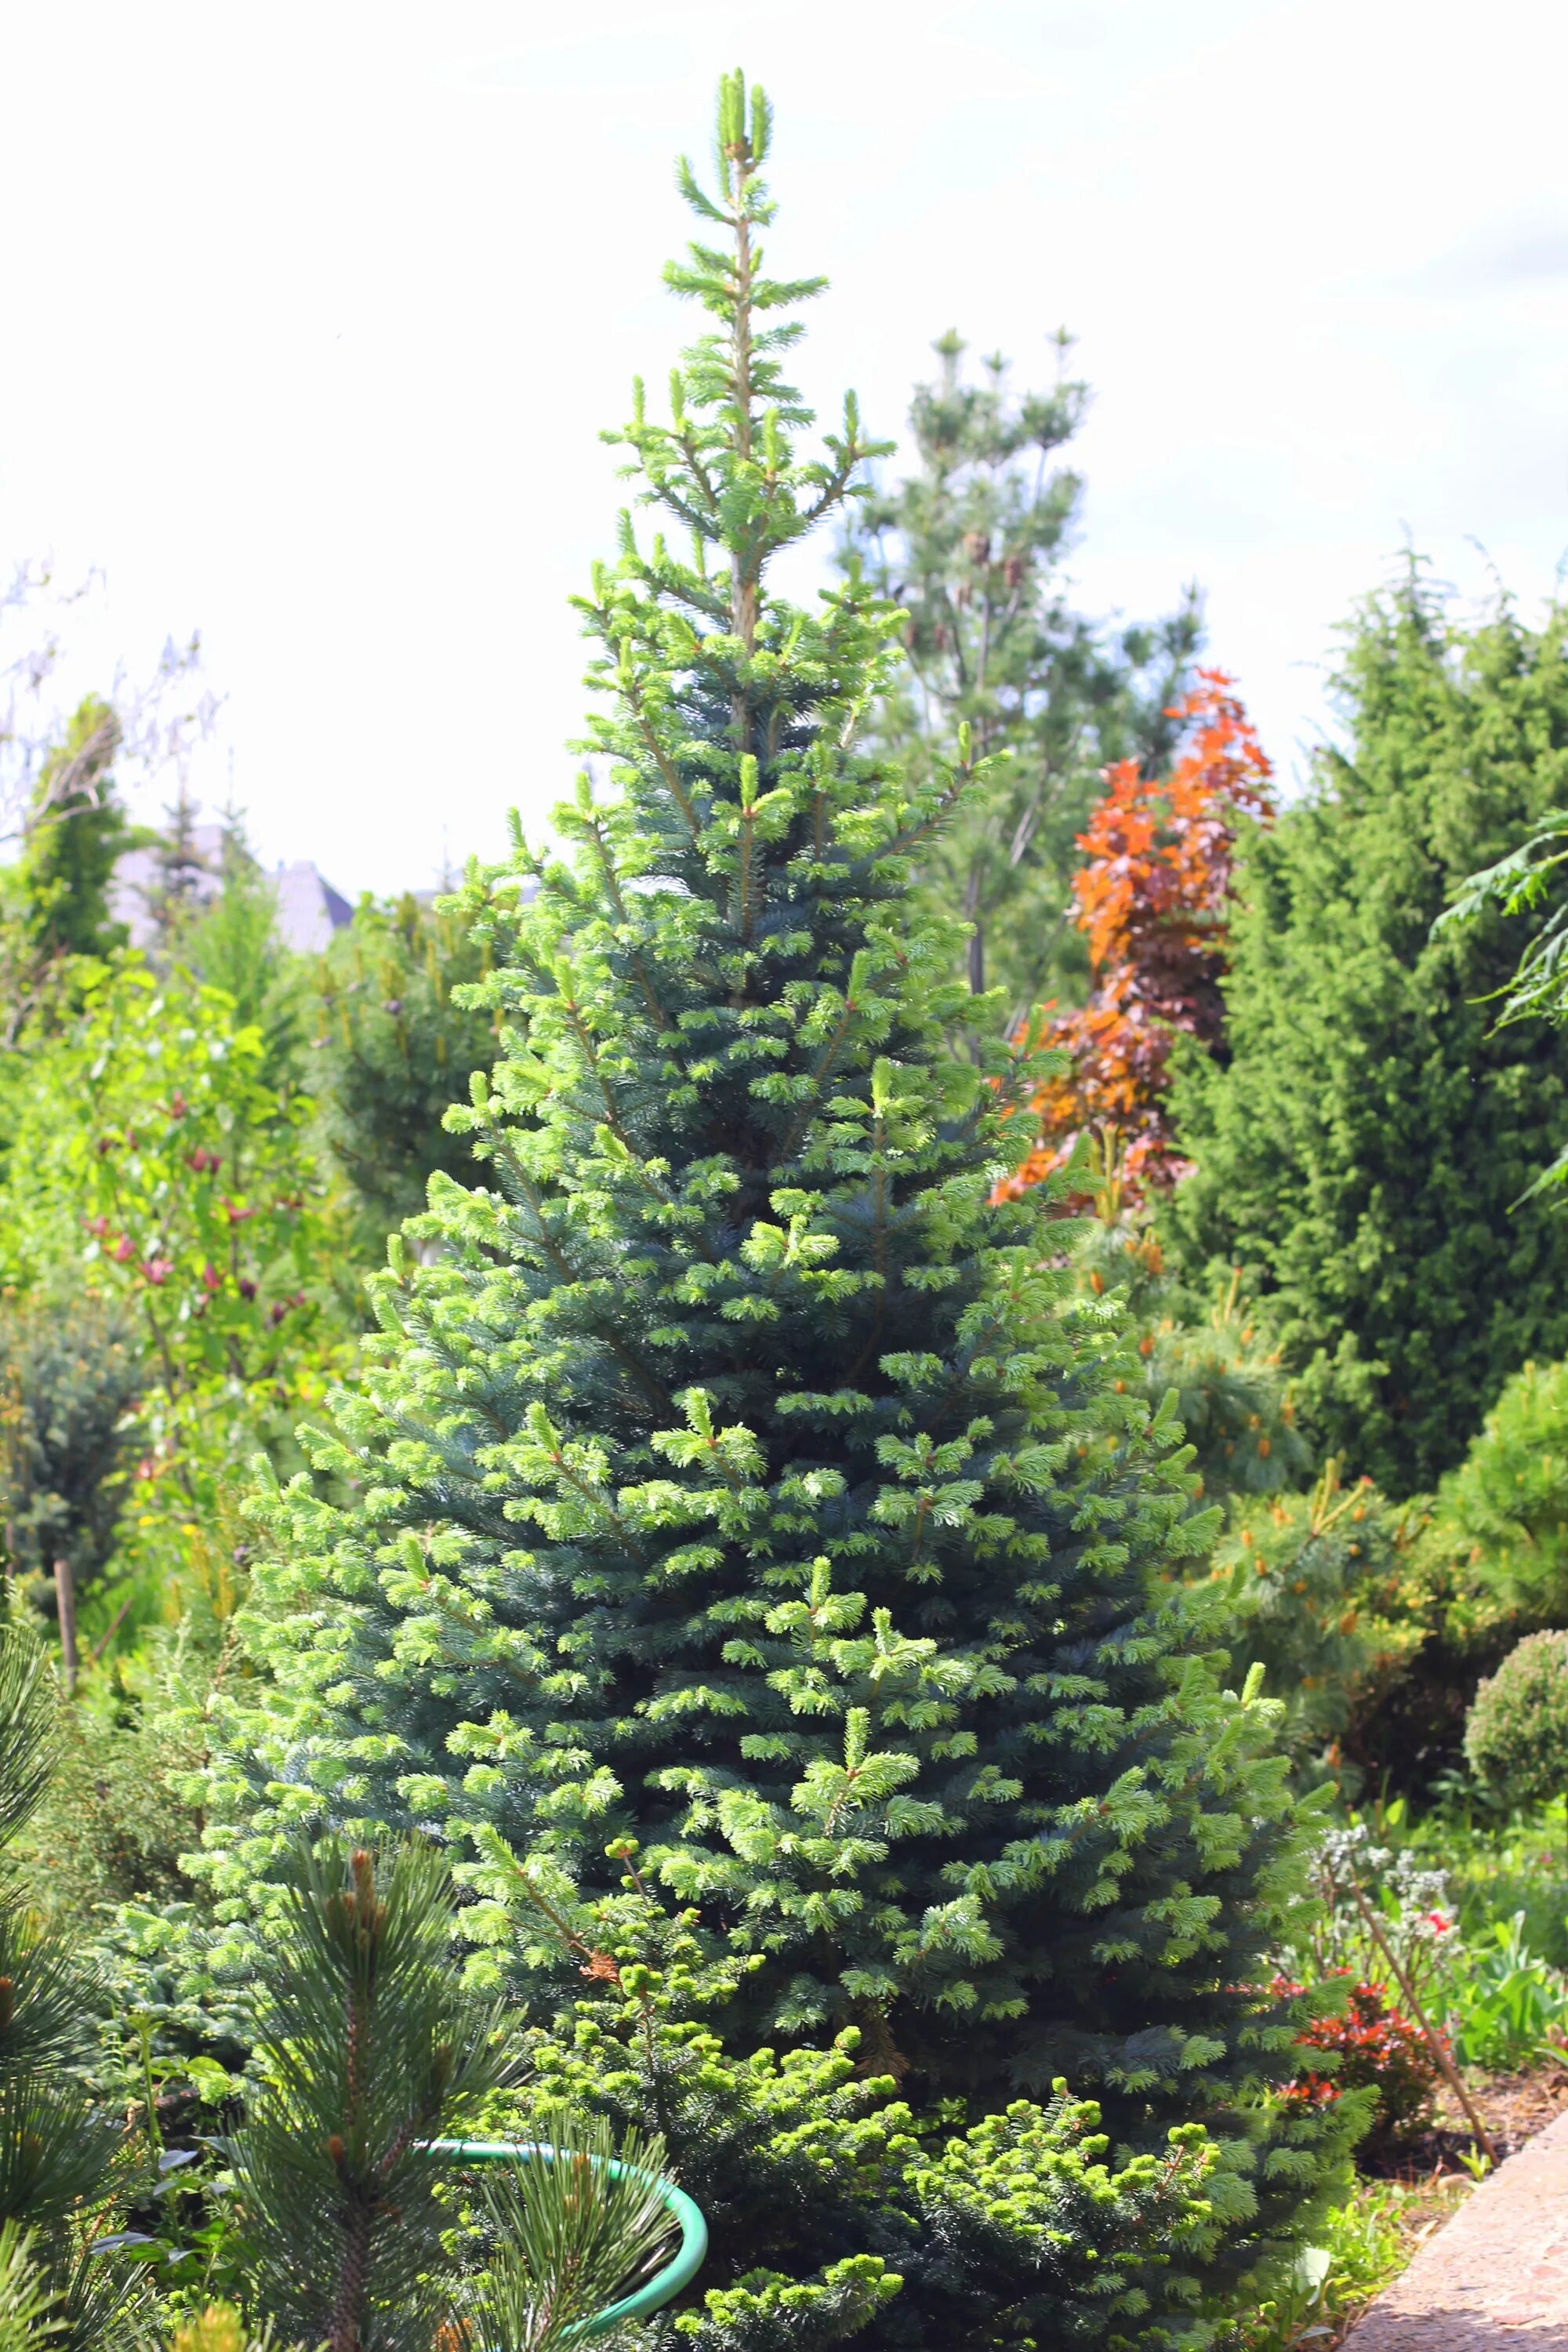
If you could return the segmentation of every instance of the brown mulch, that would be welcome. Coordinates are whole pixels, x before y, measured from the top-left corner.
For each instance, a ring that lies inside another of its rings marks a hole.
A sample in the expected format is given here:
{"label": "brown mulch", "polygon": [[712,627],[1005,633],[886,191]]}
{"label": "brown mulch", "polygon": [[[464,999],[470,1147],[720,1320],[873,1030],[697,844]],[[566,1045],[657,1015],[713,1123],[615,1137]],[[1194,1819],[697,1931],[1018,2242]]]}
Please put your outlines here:
{"label": "brown mulch", "polygon": [[[1479,2114],[1496,2147],[1500,2161],[1511,2155],[1568,2109],[1568,2066],[1550,2064],[1467,2084]],[[1466,2154],[1475,2150],[1474,2137],[1452,2094],[1443,2085],[1436,2099],[1433,2126],[1380,2151],[1358,2150],[1358,2168],[1365,2173],[1412,2181],[1443,2171],[1462,2171]]]}

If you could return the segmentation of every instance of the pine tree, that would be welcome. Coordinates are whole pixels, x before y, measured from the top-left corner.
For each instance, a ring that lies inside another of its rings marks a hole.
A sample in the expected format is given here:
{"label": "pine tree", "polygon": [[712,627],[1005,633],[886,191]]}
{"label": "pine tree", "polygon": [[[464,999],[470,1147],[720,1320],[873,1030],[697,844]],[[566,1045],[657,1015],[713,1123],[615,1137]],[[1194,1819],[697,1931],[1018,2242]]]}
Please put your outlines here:
{"label": "pine tree", "polygon": [[[1257,1992],[1313,1818],[1289,1793],[1268,1703],[1215,1687],[1213,1632],[1175,1580],[1211,1533],[1164,1422],[1131,1391],[1113,1313],[1069,1307],[1032,1201],[990,1205],[1033,1067],[1013,1065],[955,970],[956,927],[910,904],[909,863],[979,780],[970,759],[912,782],[856,747],[899,618],[852,578],[808,611],[770,594],[767,562],[847,499],[869,453],[852,403],[820,459],[795,454],[807,415],[782,372],[798,328],[779,315],[818,289],[764,276],[766,101],[722,84],[715,196],[683,164],[680,185],[714,242],[668,274],[716,320],[673,377],[671,422],[655,423],[640,393],[621,440],[644,494],[689,533],[689,552],[624,523],[621,560],[583,603],[607,709],[593,730],[614,785],[557,813],[573,862],[514,858],[475,916],[537,877],[539,897],[477,995],[506,1014],[502,1057],[461,1122],[489,1165],[486,1187],[443,1178],[380,1286],[385,1355],[312,1445],[319,1470],[355,1482],[342,1509],[302,1479],[269,1507],[278,1557],[258,1570],[255,1635],[278,1685],[217,1883],[241,1908],[274,1864],[287,1815],[438,1826],[467,1856],[467,1931],[513,1967],[538,1943],[520,1881],[555,1867],[590,1894],[617,1876],[605,1845],[639,1840],[652,1877],[750,1958],[724,2030],[752,2039],[858,2025],[871,2062],[991,2111],[1061,2076],[1103,2104],[1112,2136],[1147,2140],[1200,2112],[1258,2150],[1258,2203],[1226,2237],[1225,2261],[1250,2263],[1286,2229],[1315,2170],[1302,2121],[1255,2102],[1257,2084],[1289,2073],[1289,2024]],[[947,1028],[975,1038],[978,1059],[947,1054]]]}
{"label": "pine tree", "polygon": [[[1003,986],[1014,1018],[1063,984],[1081,982],[1082,958],[1068,919],[1076,841],[1105,765],[1126,758],[1150,770],[1163,763],[1176,738],[1167,708],[1178,699],[1203,633],[1195,592],[1164,622],[1111,632],[1071,610],[1063,565],[1082,525],[1082,477],[1051,462],[1076,435],[1089,405],[1089,387],[1060,373],[1050,393],[1013,394],[1003,358],[986,357],[980,382],[965,380],[963,341],[952,331],[938,340],[939,378],[915,388],[910,421],[919,472],[864,501],[850,524],[845,552],[903,608],[907,665],[890,677],[875,717],[877,740],[918,779],[954,761],[959,727],[969,725],[976,755],[1011,754],[986,793],[956,809],[940,838],[921,845],[916,866],[931,904],[972,925],[963,956],[972,989]],[[1064,366],[1071,341],[1061,333],[1057,347]]]}
{"label": "pine tree", "polygon": [[1339,685],[1345,745],[1321,752],[1314,790],[1247,845],[1237,870],[1225,1062],[1191,1061],[1174,1096],[1174,1123],[1197,1171],[1173,1195],[1167,1233],[1187,1265],[1247,1264],[1321,1443],[1396,1498],[1428,1488],[1456,1462],[1508,1376],[1526,1359],[1568,1355],[1568,1223],[1526,1191],[1568,1139],[1568,1039],[1533,1023],[1498,1028],[1492,998],[1514,971],[1523,927],[1489,909],[1470,925],[1431,928],[1466,876],[1516,845],[1568,791],[1568,656],[1560,615],[1531,630],[1506,604],[1473,629],[1461,625],[1415,571],[1363,611],[1352,631]]}
{"label": "pine tree", "polygon": [[[132,2184],[134,2158],[121,2123],[94,2110],[71,2074],[95,1993],[72,1957],[77,1928],[39,1933],[14,1882],[0,1875],[0,2245],[9,2249],[10,2315],[0,2302],[0,2322],[41,2301],[49,2316],[26,2341],[50,2344],[59,2352],[114,2352],[135,2338],[135,2322],[146,2314],[143,2296],[109,2253],[89,2251],[111,2200]],[[40,1801],[52,1765],[58,1701],[37,1645],[14,1627],[0,1628],[0,1847],[10,1843]]]}
{"label": "pine tree", "polygon": [[449,1967],[450,1912],[441,1859],[430,1847],[409,1846],[377,1868],[374,1854],[332,1843],[296,1855],[287,1902],[265,1969],[264,2085],[234,2143],[235,2180],[256,2252],[255,2293],[264,2310],[293,2336],[334,2352],[430,2352],[451,2309],[451,2273],[441,2249],[441,2231],[454,2217],[439,2201],[441,2177],[424,2143],[470,2126],[508,2071],[499,2014],[467,1992]]}
{"label": "pine tree", "polygon": [[664,2150],[632,2132],[618,2138],[558,2105],[529,2137],[558,2152],[552,2158],[504,2167],[483,2182],[479,2244],[453,2247],[459,2210],[443,2191],[461,2158],[439,2145],[469,2137],[518,2068],[517,2039],[500,2009],[471,1993],[449,1966],[454,1911],[446,1869],[436,1849],[417,1843],[382,1857],[331,1841],[296,1853],[285,1907],[264,1967],[265,2018],[257,2055],[262,2083],[232,2144],[235,2182],[253,2260],[250,2292],[269,2319],[323,2352],[435,2352],[478,2340],[490,2352],[561,2352],[595,2311],[615,2302],[669,2241],[671,2219],[656,2185]]}

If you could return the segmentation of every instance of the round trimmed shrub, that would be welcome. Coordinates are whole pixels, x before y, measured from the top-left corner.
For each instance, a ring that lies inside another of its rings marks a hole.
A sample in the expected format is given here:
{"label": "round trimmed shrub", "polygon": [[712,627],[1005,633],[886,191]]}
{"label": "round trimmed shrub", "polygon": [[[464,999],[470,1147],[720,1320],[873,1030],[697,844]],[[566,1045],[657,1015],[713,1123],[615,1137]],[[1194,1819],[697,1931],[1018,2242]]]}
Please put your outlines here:
{"label": "round trimmed shrub", "polygon": [[1494,1675],[1481,1682],[1467,1718],[1465,1749],[1473,1769],[1515,1802],[1527,1803],[1558,1794],[1568,1787],[1568,1631],[1547,1631],[1526,1636],[1504,1660]]}

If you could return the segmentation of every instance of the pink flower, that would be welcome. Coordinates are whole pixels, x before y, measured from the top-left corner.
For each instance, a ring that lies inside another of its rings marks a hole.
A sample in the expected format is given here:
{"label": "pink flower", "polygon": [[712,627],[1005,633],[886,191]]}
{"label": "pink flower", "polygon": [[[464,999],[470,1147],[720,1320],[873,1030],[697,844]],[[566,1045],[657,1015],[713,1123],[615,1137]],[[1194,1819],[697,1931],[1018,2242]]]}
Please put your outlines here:
{"label": "pink flower", "polygon": [[141,1270],[147,1282],[153,1286],[161,1286],[174,1270],[173,1262],[160,1257],[153,1257],[142,1263]]}

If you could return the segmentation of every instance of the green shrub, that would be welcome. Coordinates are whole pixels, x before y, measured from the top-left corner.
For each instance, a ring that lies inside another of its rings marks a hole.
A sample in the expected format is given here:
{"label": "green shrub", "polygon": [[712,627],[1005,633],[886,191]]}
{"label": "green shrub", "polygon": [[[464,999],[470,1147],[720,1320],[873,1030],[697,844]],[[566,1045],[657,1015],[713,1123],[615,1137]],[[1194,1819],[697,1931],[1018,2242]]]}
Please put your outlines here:
{"label": "green shrub", "polygon": [[1514,1803],[1524,1804],[1563,1793],[1568,1786],[1568,1632],[1542,1632],[1527,1636],[1479,1686],[1467,1721],[1464,1748],[1473,1769]]}
{"label": "green shrub", "polygon": [[489,950],[474,940],[450,900],[431,908],[406,894],[395,902],[362,898],[353,919],[310,969],[311,1034],[306,1060],[321,1139],[350,1186],[359,1242],[372,1265],[384,1258],[386,1234],[424,1205],[429,1178],[437,1171],[462,1179],[475,1173],[470,1144],[442,1124],[451,1101],[468,1095],[472,1072],[489,1070],[498,1046],[493,1021],[464,1001],[463,989],[489,970]]}
{"label": "green shrub", "polygon": [[1568,1618],[1568,1362],[1527,1364],[1509,1381],[1459,1466],[1442,1481],[1436,1502],[1433,1524],[1443,1540],[1466,1559],[1477,1582],[1530,1618],[1552,1622]]}
{"label": "green shrub", "polygon": [[1098,1297],[1119,1295],[1142,1364],[1136,1389],[1153,1410],[1171,1394],[1205,1496],[1274,1495],[1307,1483],[1313,1457],[1298,1426],[1295,1402],[1278,1350],[1236,1270],[1209,1284],[1188,1285],[1170,1265],[1149,1216],[1121,1210],[1120,1177],[1114,1167],[1094,1196],[1096,1213],[1086,1221],[1073,1260],[1079,1282]]}

